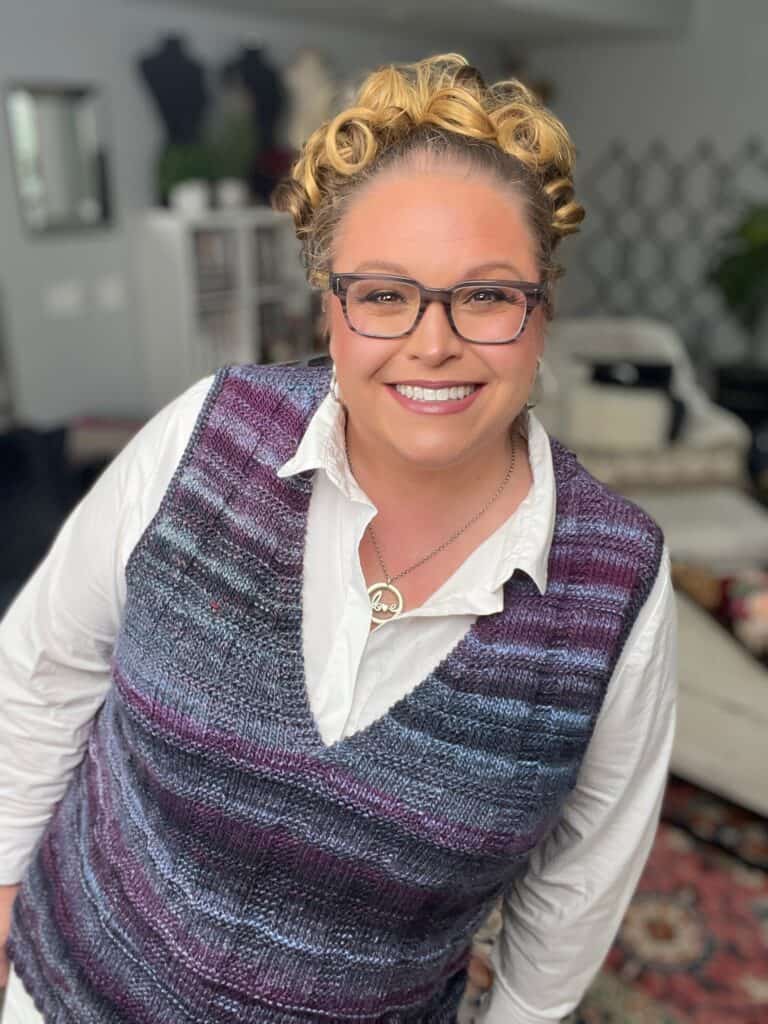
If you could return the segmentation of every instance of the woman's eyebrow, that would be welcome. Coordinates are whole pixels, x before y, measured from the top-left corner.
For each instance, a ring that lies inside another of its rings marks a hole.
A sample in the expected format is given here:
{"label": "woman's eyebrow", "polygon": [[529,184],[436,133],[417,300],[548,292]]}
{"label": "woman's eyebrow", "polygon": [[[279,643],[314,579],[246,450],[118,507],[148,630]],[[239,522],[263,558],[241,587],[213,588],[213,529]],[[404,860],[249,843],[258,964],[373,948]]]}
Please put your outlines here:
{"label": "woman's eyebrow", "polygon": [[[519,280],[523,276],[519,268],[512,264],[505,261],[492,261],[467,268],[460,280],[470,279],[487,272],[501,269],[509,271]],[[408,277],[412,276],[404,266],[392,262],[380,260],[367,260],[357,265],[352,273],[360,273],[379,270]]]}
{"label": "woman's eyebrow", "polygon": [[360,273],[370,271],[382,270],[404,276],[411,276],[404,267],[398,264],[385,261],[375,260],[368,260],[359,264],[352,273]]}
{"label": "woman's eyebrow", "polygon": [[506,261],[492,261],[468,268],[463,276],[466,279],[495,270],[502,269],[510,271],[518,278],[522,278],[524,276],[518,267]]}

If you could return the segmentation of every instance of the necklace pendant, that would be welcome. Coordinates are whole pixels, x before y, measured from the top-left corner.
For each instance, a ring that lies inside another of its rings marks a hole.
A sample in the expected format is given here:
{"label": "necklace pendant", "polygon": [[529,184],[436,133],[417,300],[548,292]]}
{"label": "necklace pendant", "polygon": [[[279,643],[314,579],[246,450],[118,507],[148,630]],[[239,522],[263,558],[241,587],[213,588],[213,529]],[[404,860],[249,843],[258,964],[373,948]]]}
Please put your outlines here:
{"label": "necklace pendant", "polygon": [[396,617],[401,613],[404,606],[404,599],[398,588],[392,582],[376,582],[367,589],[371,605],[372,621],[379,623],[387,622]]}

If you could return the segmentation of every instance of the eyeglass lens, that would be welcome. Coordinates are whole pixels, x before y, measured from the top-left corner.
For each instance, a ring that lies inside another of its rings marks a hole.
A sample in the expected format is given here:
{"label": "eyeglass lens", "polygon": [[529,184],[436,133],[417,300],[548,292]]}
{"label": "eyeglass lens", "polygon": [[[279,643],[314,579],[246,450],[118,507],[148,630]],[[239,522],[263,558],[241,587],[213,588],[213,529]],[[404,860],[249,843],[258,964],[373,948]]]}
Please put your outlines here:
{"label": "eyeglass lens", "polygon": [[[457,332],[468,340],[488,343],[509,341],[518,334],[524,321],[526,312],[526,295],[514,287],[480,284],[459,288],[453,293],[451,309]],[[367,279],[351,282],[347,292],[347,313],[351,327],[361,332],[383,338],[400,336],[412,328],[418,316],[420,305],[420,292],[412,283]]]}

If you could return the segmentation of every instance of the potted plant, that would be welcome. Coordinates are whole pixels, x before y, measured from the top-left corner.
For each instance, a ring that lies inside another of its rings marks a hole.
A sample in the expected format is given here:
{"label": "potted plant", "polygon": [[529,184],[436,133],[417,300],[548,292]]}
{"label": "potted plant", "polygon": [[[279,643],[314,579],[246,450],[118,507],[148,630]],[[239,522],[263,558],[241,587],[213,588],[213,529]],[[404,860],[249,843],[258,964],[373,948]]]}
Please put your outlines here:
{"label": "potted plant", "polygon": [[743,328],[747,339],[746,350],[741,362],[719,367],[716,373],[716,401],[737,413],[754,427],[768,419],[768,204],[755,204],[748,208],[735,227],[724,236],[720,250],[708,274],[708,280],[718,288],[726,305]]}
{"label": "potted plant", "polygon": [[240,89],[231,88],[224,93],[207,134],[211,161],[211,175],[219,190],[219,197],[231,191],[234,183],[241,183],[243,190],[247,193],[259,152],[258,140],[250,101],[247,93]]}
{"label": "potted plant", "polygon": [[191,181],[208,182],[212,175],[212,157],[208,146],[202,142],[193,143],[168,143],[161,152],[156,163],[156,189],[161,204],[165,205],[169,203],[171,194],[175,186]]}

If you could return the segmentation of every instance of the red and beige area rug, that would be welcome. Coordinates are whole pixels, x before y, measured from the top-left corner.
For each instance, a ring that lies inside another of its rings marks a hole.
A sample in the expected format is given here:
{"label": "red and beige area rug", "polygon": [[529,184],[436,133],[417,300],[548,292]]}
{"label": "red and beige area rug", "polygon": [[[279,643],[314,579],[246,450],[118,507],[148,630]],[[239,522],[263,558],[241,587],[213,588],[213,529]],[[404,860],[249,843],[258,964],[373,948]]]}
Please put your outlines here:
{"label": "red and beige area rug", "polygon": [[[579,1007],[565,1019],[564,1024],[768,1024],[768,820],[670,775],[655,843],[613,946]],[[461,1024],[473,1024],[478,1018],[477,990],[468,990],[458,1018]],[[479,933],[478,950],[492,943],[502,919],[497,914]]]}
{"label": "red and beige area rug", "polygon": [[671,775],[656,840],[630,906],[601,971],[576,1012],[568,1018],[568,1024],[768,1024],[768,821]]}

